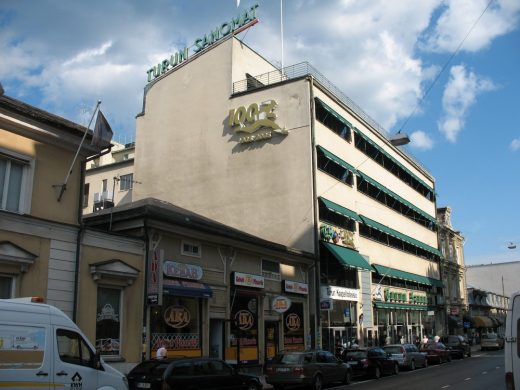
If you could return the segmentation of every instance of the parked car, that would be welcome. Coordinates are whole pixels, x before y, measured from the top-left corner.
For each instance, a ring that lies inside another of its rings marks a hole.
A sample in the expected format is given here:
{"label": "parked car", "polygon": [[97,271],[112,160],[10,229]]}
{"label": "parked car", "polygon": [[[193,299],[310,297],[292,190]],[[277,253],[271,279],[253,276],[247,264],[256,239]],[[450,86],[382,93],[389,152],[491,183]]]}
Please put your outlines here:
{"label": "parked car", "polygon": [[399,363],[391,358],[391,355],[378,346],[373,348],[367,348],[347,349],[343,355],[343,360],[351,365],[355,377],[356,376],[371,376],[378,379],[385,374],[392,374],[397,375],[399,372]]}
{"label": "parked car", "polygon": [[222,360],[202,357],[203,358],[175,358],[153,359],[145,361],[139,364],[130,371],[127,376],[130,390],[144,389],[157,390],[166,390],[181,389],[185,390],[196,389],[226,389],[259,390],[263,389],[260,381],[257,377],[250,375],[238,373],[234,368],[230,366]]}
{"label": "parked car", "polygon": [[488,334],[483,334],[481,338],[481,350],[492,349],[500,349],[504,348],[504,338],[494,333],[486,333]]}
{"label": "parked car", "polygon": [[352,370],[349,364],[345,363],[334,356],[331,352],[325,351],[308,351],[302,352],[292,351],[290,352],[281,352],[274,357],[265,367],[266,381],[276,389],[281,389],[288,386],[307,386],[317,390],[321,390],[324,385],[336,382],[341,382],[344,384],[350,384],[352,377]]}
{"label": "parked car", "polygon": [[460,335],[449,335],[441,337],[441,342],[450,349],[452,357],[458,357],[463,359],[466,356],[471,358],[471,347],[464,337]]}
{"label": "parked car", "polygon": [[426,353],[428,364],[435,363],[451,362],[451,353],[449,349],[441,342],[430,342],[432,343],[423,344],[421,347],[421,351]]}
{"label": "parked car", "polygon": [[391,359],[396,360],[401,368],[405,368],[411,370],[415,370],[416,367],[427,367],[428,363],[426,353],[420,352],[418,348],[413,344],[393,344],[382,347],[385,352],[391,354]]}

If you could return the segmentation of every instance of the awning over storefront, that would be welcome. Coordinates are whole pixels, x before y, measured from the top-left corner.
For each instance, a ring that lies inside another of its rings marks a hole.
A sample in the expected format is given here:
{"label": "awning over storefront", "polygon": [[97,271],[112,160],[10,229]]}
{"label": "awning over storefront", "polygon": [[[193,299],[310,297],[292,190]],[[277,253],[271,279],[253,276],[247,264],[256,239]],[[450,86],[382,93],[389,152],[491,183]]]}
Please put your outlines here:
{"label": "awning over storefront", "polygon": [[323,153],[326,158],[332,161],[355,174],[357,171],[353,166],[346,162],[345,161],[334,154],[330,152],[321,146],[319,144],[317,147],[319,151]]}
{"label": "awning over storefront", "polygon": [[409,310],[417,310],[426,311],[429,309],[428,306],[411,305],[387,302],[377,302],[376,300],[375,305],[376,308],[384,309],[388,309]]}
{"label": "awning over storefront", "polygon": [[499,317],[492,315],[491,314],[490,318],[493,322],[495,327],[498,327],[502,325],[503,323],[503,322]]}
{"label": "awning over storefront", "polygon": [[172,295],[190,297],[208,298],[212,297],[212,290],[209,286],[204,283],[188,281],[180,280],[163,280],[163,287],[164,293],[168,295]]}
{"label": "awning over storefront", "polygon": [[437,279],[425,276],[415,274],[380,265],[373,264],[374,269],[381,275],[403,280],[415,282],[421,284],[427,285],[435,287],[443,287],[443,282]]}
{"label": "awning over storefront", "polygon": [[492,320],[487,316],[472,316],[471,319],[475,328],[491,328],[495,327],[495,326]]}
{"label": "awning over storefront", "polygon": [[411,237],[397,231],[389,227],[360,214],[360,217],[365,225],[399,239],[412,245],[438,256],[442,256],[439,250]]}
{"label": "awning over storefront", "polygon": [[355,221],[361,222],[359,215],[355,212],[342,206],[337,204],[322,197],[319,197],[319,199],[325,206],[325,207],[334,212],[343,216],[351,219]]}
{"label": "awning over storefront", "polygon": [[323,246],[342,264],[347,267],[357,268],[359,269],[373,271],[372,267],[370,265],[365,258],[360,255],[357,251],[341,246],[325,242],[322,242]]}

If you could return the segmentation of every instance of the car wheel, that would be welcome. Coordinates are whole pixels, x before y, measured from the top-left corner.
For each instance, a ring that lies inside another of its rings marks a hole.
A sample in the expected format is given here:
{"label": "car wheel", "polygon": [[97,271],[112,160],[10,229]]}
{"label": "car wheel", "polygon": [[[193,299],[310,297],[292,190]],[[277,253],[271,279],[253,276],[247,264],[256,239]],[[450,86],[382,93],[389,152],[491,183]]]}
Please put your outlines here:
{"label": "car wheel", "polygon": [[416,366],[415,368],[415,362],[413,359],[410,364],[410,369],[411,371],[415,370]]}
{"label": "car wheel", "polygon": [[394,375],[398,375],[399,371],[399,366],[396,362],[396,364],[394,364],[394,366],[392,374]]}
{"label": "car wheel", "polygon": [[321,374],[320,376],[319,374],[315,376],[313,384],[313,389],[316,390],[322,390],[323,384]]}
{"label": "car wheel", "polygon": [[379,367],[380,366],[376,366],[374,369],[374,378],[376,379],[380,379],[381,375],[381,371]]}
{"label": "car wheel", "polygon": [[345,373],[344,381],[343,379],[343,384],[347,385],[351,383],[352,381],[352,372],[350,370],[346,370],[348,371]]}
{"label": "car wheel", "polygon": [[464,351],[462,351],[461,355],[461,359],[464,359],[465,357]]}
{"label": "car wheel", "polygon": [[427,368],[428,366],[428,362],[427,358],[424,359],[423,368]]}

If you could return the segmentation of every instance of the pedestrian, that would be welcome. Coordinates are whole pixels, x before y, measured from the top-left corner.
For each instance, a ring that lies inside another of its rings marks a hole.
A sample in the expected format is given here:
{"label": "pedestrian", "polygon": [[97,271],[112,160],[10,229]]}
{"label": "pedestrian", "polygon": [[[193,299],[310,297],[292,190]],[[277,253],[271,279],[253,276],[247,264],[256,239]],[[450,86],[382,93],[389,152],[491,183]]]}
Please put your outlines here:
{"label": "pedestrian", "polygon": [[440,338],[437,334],[435,337],[434,335],[434,342],[437,343],[439,342]]}
{"label": "pedestrian", "polygon": [[422,341],[422,342],[424,345],[428,344],[429,339],[428,338],[426,334],[424,334]]}
{"label": "pedestrian", "polygon": [[402,335],[400,339],[400,343],[403,344],[405,344],[405,340],[406,342],[404,335]]}
{"label": "pedestrian", "polygon": [[156,358],[159,359],[163,359],[167,357],[167,352],[166,345],[164,341],[161,341],[159,345],[159,347],[156,353]]}

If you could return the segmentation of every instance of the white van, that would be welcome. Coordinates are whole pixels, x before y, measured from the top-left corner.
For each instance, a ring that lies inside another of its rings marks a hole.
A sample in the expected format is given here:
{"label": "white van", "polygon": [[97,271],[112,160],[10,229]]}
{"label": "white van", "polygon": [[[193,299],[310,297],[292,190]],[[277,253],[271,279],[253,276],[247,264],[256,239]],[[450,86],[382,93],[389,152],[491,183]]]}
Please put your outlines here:
{"label": "white van", "polygon": [[505,358],[505,371],[506,389],[511,390],[520,389],[520,345],[518,342],[518,338],[520,327],[520,291],[512,295],[510,299],[509,308],[507,315],[506,324],[505,344],[504,348]]}
{"label": "white van", "polygon": [[33,389],[53,389],[58,388],[88,390],[92,389],[113,390],[124,390],[128,388],[125,376],[105,363],[95,352],[94,348],[74,322],[60,310],[53,306],[41,303],[42,299],[19,298],[15,299],[0,299],[0,388]]}

